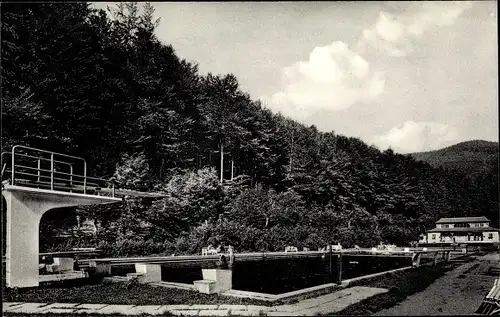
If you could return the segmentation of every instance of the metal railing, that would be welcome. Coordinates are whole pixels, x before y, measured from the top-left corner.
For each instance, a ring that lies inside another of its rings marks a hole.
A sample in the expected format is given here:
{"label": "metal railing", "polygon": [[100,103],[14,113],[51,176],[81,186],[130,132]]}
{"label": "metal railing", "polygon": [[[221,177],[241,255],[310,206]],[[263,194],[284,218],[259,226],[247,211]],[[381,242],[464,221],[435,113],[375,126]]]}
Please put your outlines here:
{"label": "metal railing", "polygon": [[6,180],[12,185],[49,189],[55,191],[66,191],[100,196],[104,194],[109,194],[115,198],[115,185],[113,181],[100,178],[91,177],[87,176],[87,165],[86,160],[80,157],[49,151],[18,145],[13,147],[11,152],[4,152],[1,154],[2,174],[2,182]]}

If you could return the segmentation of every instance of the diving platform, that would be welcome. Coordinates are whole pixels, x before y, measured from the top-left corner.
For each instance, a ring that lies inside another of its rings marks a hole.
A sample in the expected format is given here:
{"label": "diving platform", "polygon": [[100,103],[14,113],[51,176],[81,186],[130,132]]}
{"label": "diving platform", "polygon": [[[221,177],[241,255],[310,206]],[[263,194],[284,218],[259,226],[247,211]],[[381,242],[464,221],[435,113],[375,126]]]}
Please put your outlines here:
{"label": "diving platform", "polygon": [[2,194],[6,200],[7,206],[6,272],[6,283],[8,287],[31,287],[39,285],[39,226],[42,215],[49,210],[57,208],[87,205],[108,204],[121,202],[124,196],[134,196],[156,198],[163,198],[163,194],[147,193],[121,189],[117,189],[113,181],[87,176],[87,164],[84,158],[17,145],[11,151],[2,153]]}

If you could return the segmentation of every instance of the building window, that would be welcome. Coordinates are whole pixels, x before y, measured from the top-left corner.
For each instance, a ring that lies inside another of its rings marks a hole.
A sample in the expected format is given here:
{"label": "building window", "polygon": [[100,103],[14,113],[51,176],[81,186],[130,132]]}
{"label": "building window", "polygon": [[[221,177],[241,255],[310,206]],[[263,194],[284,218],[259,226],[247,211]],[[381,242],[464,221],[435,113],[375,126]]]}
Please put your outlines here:
{"label": "building window", "polygon": [[489,233],[488,235],[488,239],[492,240],[493,238],[493,233]]}
{"label": "building window", "polygon": [[432,234],[432,240],[435,240],[436,238],[436,234]]}

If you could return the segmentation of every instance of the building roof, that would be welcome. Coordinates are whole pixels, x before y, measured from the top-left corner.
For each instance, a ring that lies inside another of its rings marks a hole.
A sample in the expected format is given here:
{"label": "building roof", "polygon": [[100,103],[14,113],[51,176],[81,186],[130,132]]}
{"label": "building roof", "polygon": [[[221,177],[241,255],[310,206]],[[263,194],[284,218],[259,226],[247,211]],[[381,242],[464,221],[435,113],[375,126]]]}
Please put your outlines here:
{"label": "building roof", "polygon": [[436,228],[426,231],[429,232],[475,232],[500,231],[499,229],[490,227],[482,227],[466,228],[461,227],[457,228]]}
{"label": "building roof", "polygon": [[491,221],[487,218],[483,216],[479,217],[467,217],[447,218],[441,218],[437,221],[436,222],[437,224],[444,223],[458,223],[477,222],[487,222]]}

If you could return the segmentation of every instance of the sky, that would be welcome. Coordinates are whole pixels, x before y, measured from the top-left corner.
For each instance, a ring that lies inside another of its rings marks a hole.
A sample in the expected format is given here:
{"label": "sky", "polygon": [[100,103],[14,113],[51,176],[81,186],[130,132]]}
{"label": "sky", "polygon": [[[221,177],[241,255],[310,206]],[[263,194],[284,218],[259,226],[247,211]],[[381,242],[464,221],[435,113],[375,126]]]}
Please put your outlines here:
{"label": "sky", "polygon": [[[465,141],[479,139],[498,142],[498,78],[497,5],[495,1],[423,2],[270,2],[153,2],[155,16],[161,19],[155,35],[164,43],[172,45],[180,58],[197,63],[201,74],[235,74],[242,88],[255,100],[259,99],[270,109],[308,125],[315,125],[319,130],[358,138],[383,150],[390,148],[400,153],[407,153],[434,150]],[[113,3],[100,2],[93,5],[99,8],[105,8]]]}

